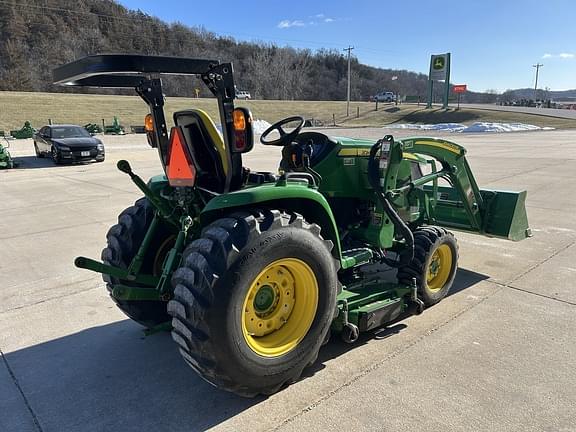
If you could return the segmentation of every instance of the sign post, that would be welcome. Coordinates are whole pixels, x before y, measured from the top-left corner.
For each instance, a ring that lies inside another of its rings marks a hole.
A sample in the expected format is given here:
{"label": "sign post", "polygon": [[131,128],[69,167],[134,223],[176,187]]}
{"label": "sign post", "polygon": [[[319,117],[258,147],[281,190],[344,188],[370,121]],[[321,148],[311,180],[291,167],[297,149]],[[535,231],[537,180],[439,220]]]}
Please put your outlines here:
{"label": "sign post", "polygon": [[450,83],[450,73],[451,53],[444,53],[446,54],[432,55],[431,57],[429,74],[428,85],[428,99],[427,108],[431,108],[433,100],[433,93],[434,81],[444,81],[445,87],[443,102],[443,108],[448,108],[448,100],[450,88],[449,81]]}
{"label": "sign post", "polygon": [[458,96],[458,102],[457,109],[461,108],[460,107],[460,98],[461,94],[466,92],[467,90],[467,86],[466,84],[463,84],[459,85],[454,85],[453,88],[453,92],[457,94]]}

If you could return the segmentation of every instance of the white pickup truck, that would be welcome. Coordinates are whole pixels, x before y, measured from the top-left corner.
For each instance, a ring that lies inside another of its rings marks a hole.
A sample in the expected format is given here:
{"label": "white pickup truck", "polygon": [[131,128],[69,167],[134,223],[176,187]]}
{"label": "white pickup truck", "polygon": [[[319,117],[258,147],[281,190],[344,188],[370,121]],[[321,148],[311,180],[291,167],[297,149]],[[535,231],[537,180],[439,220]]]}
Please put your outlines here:
{"label": "white pickup truck", "polygon": [[251,94],[247,91],[236,90],[235,94],[236,98],[236,99],[240,99],[247,100],[251,99]]}
{"label": "white pickup truck", "polygon": [[372,101],[385,102],[392,102],[396,101],[396,95],[392,92],[387,91],[383,91],[378,93],[372,97]]}

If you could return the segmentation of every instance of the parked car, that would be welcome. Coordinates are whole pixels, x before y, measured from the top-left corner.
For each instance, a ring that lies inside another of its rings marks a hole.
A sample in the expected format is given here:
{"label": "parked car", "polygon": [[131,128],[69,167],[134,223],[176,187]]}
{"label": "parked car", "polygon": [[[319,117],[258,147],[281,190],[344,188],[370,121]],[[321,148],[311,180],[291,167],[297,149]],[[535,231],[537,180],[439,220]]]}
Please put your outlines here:
{"label": "parked car", "polygon": [[46,156],[50,156],[56,164],[67,162],[87,161],[94,160],[98,162],[104,161],[105,157],[105,151],[103,143],[98,139],[92,136],[85,128],[76,125],[63,124],[59,125],[48,125],[43,127],[33,135],[35,153],[37,157],[42,158]]}
{"label": "parked car", "polygon": [[392,102],[396,101],[396,95],[392,92],[386,91],[382,91],[372,97],[372,101],[385,102]]}
{"label": "parked car", "polygon": [[251,99],[251,94],[247,91],[236,90],[236,98],[239,99],[247,100]]}

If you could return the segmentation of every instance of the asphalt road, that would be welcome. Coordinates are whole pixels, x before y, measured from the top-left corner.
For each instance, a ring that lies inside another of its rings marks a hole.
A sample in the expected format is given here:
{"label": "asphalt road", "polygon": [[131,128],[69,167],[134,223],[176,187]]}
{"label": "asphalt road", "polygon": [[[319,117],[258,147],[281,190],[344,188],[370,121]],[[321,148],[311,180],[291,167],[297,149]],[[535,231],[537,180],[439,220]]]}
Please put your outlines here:
{"label": "asphalt road", "polygon": [[[516,112],[521,113],[534,114],[542,116],[572,119],[576,119],[576,110],[548,108],[525,107],[515,106],[503,106],[492,104],[465,104],[461,103],[459,107],[465,108],[486,110],[499,111]],[[450,107],[454,108],[458,105],[451,102]]]}
{"label": "asphalt road", "polygon": [[[50,161],[34,159],[30,141],[14,142],[12,152],[22,164],[20,169],[0,172],[0,431],[193,431],[211,429],[226,431],[508,431],[576,431],[576,261],[576,144],[573,131],[553,131],[484,135],[451,135],[467,148],[471,165],[482,187],[513,189],[528,188],[528,215],[535,236],[518,244],[459,233],[460,267],[451,296],[419,316],[411,317],[390,328],[366,335],[353,347],[334,340],[323,348],[319,360],[300,381],[272,397],[247,400],[218,390],[205,383],[183,362],[167,332],[145,337],[141,327],[125,318],[109,299],[99,276],[73,267],[73,258],[79,254],[98,258],[108,229],[115,222],[117,214],[140,196],[128,177],[114,168],[119,158],[129,159],[135,171],[145,178],[160,171],[155,150],[148,148],[141,137],[106,137],[107,161],[99,165],[53,166]],[[258,146],[245,163],[256,169],[275,169],[278,155]],[[329,131],[335,134],[371,137],[383,136],[382,128]]]}

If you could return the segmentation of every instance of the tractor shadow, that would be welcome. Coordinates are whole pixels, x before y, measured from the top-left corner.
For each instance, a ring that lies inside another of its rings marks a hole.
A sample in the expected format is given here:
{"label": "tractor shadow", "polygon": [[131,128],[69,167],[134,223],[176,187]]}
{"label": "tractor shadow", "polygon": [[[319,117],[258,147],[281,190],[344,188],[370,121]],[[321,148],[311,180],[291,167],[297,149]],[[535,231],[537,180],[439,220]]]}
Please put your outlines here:
{"label": "tractor shadow", "polygon": [[[332,334],[329,343],[322,348],[319,354],[318,361],[304,371],[303,377],[310,377],[325,368],[325,363],[340,356],[349,351],[365,344],[374,339],[380,340],[389,338],[399,334],[409,326],[402,321],[413,315],[406,313],[400,316],[395,320],[387,325],[361,334],[359,338],[355,343],[351,344],[344,343],[337,334]],[[455,280],[447,297],[454,295],[467,289],[484,280],[489,279],[488,275],[475,272],[467,269],[459,268]],[[395,270],[388,271],[383,276],[391,281],[395,280]]]}
{"label": "tractor shadow", "polygon": [[[13,374],[43,430],[126,431],[159,430],[182,431],[205,431],[263,402],[266,398],[245,399],[215,388],[204,381],[184,363],[169,333],[163,332],[145,336],[141,327],[130,320],[124,320],[85,330],[3,355],[6,364]],[[362,345],[375,338],[382,339],[393,337],[407,327],[402,316],[389,326],[362,335],[357,343],[350,345],[344,343],[335,335],[321,351],[318,361],[304,372],[303,379],[323,370],[326,362]],[[488,277],[471,271],[460,269],[453,287],[453,294],[462,291]],[[22,421],[17,412],[9,411],[2,414],[11,425]],[[0,400],[10,390],[0,385]]]}
{"label": "tractor shadow", "polygon": [[490,276],[462,268],[459,268],[457,272],[456,277],[453,284],[447,297],[454,295],[482,281],[489,279]]}
{"label": "tractor shadow", "polygon": [[[125,320],[85,330],[4,355],[4,359],[14,374],[31,408],[35,413],[43,430],[123,431],[163,430],[178,431],[204,431],[261,402],[265,398],[247,399],[216,389],[201,379],[182,359],[169,333],[164,332],[145,337],[140,326],[129,320]],[[6,412],[3,416],[17,416],[17,413]],[[4,392],[0,385],[0,401]],[[14,419],[14,424],[22,419]]]}

